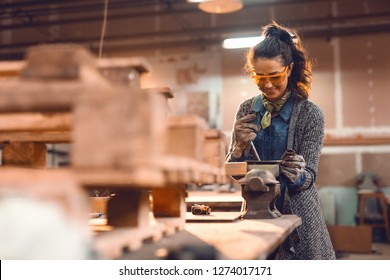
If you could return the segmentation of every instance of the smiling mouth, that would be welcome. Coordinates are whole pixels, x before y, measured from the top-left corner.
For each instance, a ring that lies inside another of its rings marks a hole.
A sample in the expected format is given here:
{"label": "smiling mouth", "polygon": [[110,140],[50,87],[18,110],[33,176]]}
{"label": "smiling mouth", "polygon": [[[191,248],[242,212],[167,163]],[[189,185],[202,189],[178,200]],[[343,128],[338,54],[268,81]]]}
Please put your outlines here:
{"label": "smiling mouth", "polygon": [[268,90],[263,93],[267,94],[272,94],[276,93],[276,90]]}

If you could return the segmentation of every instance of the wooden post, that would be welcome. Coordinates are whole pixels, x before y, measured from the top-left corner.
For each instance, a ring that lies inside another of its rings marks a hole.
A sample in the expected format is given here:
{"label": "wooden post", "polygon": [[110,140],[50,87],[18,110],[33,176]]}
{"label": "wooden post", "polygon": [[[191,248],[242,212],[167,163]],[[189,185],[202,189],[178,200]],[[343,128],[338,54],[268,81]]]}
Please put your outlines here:
{"label": "wooden post", "polygon": [[116,195],[111,198],[108,202],[107,209],[107,224],[111,226],[124,227],[135,227],[140,228],[145,227],[149,225],[149,194],[147,189],[122,189],[117,191],[116,190]]}
{"label": "wooden post", "polygon": [[186,193],[184,183],[183,186],[179,185],[174,188],[165,187],[165,188],[153,189],[152,193],[153,195],[153,213],[156,218],[161,217],[184,217],[186,210],[186,205],[185,201]]}

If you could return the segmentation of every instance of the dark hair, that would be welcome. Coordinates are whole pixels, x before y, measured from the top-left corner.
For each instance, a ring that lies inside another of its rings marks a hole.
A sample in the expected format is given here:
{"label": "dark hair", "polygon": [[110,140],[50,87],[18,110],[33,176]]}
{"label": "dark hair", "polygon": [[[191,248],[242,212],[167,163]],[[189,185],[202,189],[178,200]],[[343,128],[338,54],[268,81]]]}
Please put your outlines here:
{"label": "dark hair", "polygon": [[280,58],[284,66],[295,63],[288,81],[287,89],[295,92],[300,99],[307,99],[310,93],[312,74],[311,70],[312,64],[308,56],[307,52],[303,47],[302,43],[296,32],[281,26],[275,22],[272,23],[264,27],[262,35],[265,39],[250,49],[247,54],[245,67],[248,72],[252,71],[254,63],[257,58],[264,58],[273,59]]}

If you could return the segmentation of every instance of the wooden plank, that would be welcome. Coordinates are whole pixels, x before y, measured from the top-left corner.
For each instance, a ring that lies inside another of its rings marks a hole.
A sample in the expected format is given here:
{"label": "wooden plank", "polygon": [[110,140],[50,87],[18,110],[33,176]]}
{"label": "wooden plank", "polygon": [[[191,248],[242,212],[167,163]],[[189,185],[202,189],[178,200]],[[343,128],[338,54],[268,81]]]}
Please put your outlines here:
{"label": "wooden plank", "polygon": [[135,186],[139,188],[143,188],[147,187],[158,188],[172,187],[178,184],[182,184],[206,182],[200,175],[206,170],[214,177],[207,183],[216,183],[224,181],[220,178],[217,182],[217,172],[221,169],[216,169],[211,166],[204,163],[200,163],[188,158],[170,156],[166,156],[161,158],[137,159],[134,166],[130,167],[117,167],[113,166],[105,167],[88,167],[76,166],[74,170],[77,177],[81,184],[88,187],[105,186],[114,186],[117,188],[125,188],[131,186]]}
{"label": "wooden plank", "polygon": [[24,113],[4,113],[0,114],[0,132],[29,131],[66,131],[71,130],[73,122],[73,114],[69,113],[28,113],[22,112]]}
{"label": "wooden plank", "polygon": [[40,168],[46,168],[47,162],[47,146],[42,143],[31,143],[15,142],[3,144],[2,159],[2,165],[9,166],[16,166]]}
{"label": "wooden plank", "polygon": [[265,259],[278,248],[287,237],[295,228],[301,224],[301,219],[294,215],[284,215],[276,219],[260,220],[242,220],[231,223],[187,223],[185,228],[187,231],[208,244],[214,246],[220,254],[221,259],[241,260],[260,259]]}
{"label": "wooden plank", "polygon": [[74,169],[75,175],[82,186],[88,188],[104,187],[111,188],[109,187],[121,188],[138,187],[136,188],[165,187],[166,182],[163,171],[153,166],[144,165],[146,166],[140,166],[133,169],[105,168],[80,168]]}
{"label": "wooden plank", "polygon": [[97,91],[112,88],[107,82],[103,82],[98,79],[86,82],[85,81],[71,80],[29,80],[13,79],[3,81],[0,85],[0,109],[2,113],[9,112],[69,112],[78,98],[87,92],[91,95],[95,89]]}
{"label": "wooden plank", "polygon": [[153,213],[149,212],[149,223],[139,227],[114,227],[107,225],[107,220],[101,218],[91,219],[89,224],[91,228],[95,233],[94,244],[93,244],[99,255],[101,257],[105,259],[117,259],[123,257],[123,255],[139,251],[147,242],[148,244],[157,242],[164,236],[169,236],[184,229],[185,224],[185,220],[181,218],[177,218],[173,217],[169,218],[158,218],[154,219]]}
{"label": "wooden plank", "polygon": [[100,258],[105,259],[116,259],[122,256],[124,251],[130,252],[139,250],[143,245],[143,243],[149,240],[156,242],[162,238],[162,228],[160,224],[156,224],[154,225],[150,225],[137,228],[135,227],[129,227],[117,228],[113,230],[109,231],[102,232],[96,235],[94,241],[93,246],[97,251]]}
{"label": "wooden plank", "polygon": [[192,222],[211,223],[218,223],[222,222],[231,223],[240,220],[242,213],[238,212],[216,212],[212,211],[211,214],[207,215],[195,215],[190,212],[186,212],[185,218],[187,223],[188,222]]}
{"label": "wooden plank", "polygon": [[190,213],[191,205],[198,204],[210,206],[212,210],[212,212],[216,211],[221,212],[221,211],[232,212],[237,212],[241,211],[244,199],[241,195],[241,190],[233,193],[224,193],[213,191],[188,191],[188,197],[186,198],[187,210]]}
{"label": "wooden plank", "polygon": [[30,142],[51,143],[70,143],[72,140],[72,136],[70,131],[34,131],[32,132],[0,132],[0,142]]}
{"label": "wooden plank", "polygon": [[343,146],[366,145],[386,145],[390,144],[390,136],[388,135],[366,135],[359,134],[355,135],[343,137],[341,136],[339,137],[337,136],[325,135],[324,142],[324,146]]}
{"label": "wooden plank", "polygon": [[21,72],[21,71],[25,66],[26,62],[24,61],[0,61],[0,76],[1,78],[6,77],[12,77],[19,76]]}

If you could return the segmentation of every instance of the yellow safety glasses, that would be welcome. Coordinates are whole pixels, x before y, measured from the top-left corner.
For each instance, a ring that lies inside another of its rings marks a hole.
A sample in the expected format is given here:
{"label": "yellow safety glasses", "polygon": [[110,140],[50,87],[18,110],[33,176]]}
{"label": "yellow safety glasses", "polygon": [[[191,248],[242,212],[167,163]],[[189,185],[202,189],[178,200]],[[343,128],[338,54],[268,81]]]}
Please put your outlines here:
{"label": "yellow safety glasses", "polygon": [[279,73],[271,75],[261,75],[256,73],[255,70],[252,70],[252,76],[251,76],[256,84],[259,85],[263,85],[265,84],[267,80],[272,83],[272,84],[277,85],[281,84],[284,80],[287,73],[287,71],[289,67],[289,65],[287,65],[281,73]]}

